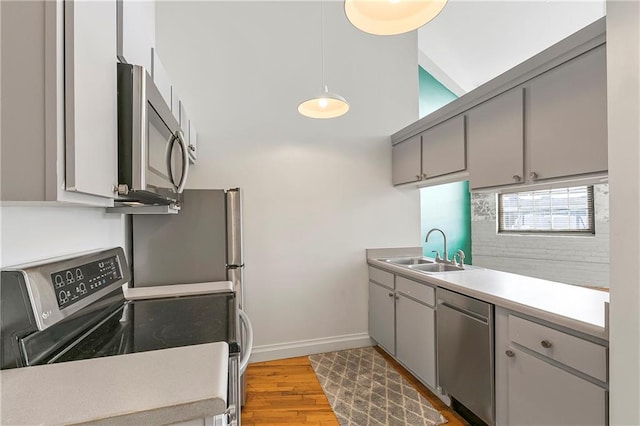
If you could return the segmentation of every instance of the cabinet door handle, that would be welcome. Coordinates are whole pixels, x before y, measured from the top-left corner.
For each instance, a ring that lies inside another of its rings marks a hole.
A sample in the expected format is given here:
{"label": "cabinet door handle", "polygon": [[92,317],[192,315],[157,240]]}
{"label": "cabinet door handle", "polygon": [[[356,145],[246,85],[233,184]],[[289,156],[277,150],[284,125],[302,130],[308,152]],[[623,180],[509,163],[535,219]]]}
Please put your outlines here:
{"label": "cabinet door handle", "polygon": [[416,174],[418,175],[415,175],[416,179],[421,180],[422,178],[420,174]]}
{"label": "cabinet door handle", "polygon": [[538,174],[535,172],[531,172],[530,175],[531,180],[535,180],[534,181],[538,179]]}
{"label": "cabinet door handle", "polygon": [[513,180],[516,182],[520,182],[522,180],[521,176],[517,175],[513,175]]}
{"label": "cabinet door handle", "polygon": [[548,340],[545,340],[541,341],[541,346],[548,349],[552,347],[552,342],[551,342]]}
{"label": "cabinet door handle", "polygon": [[398,300],[399,298],[399,297],[397,294],[395,297],[395,300]]}
{"label": "cabinet door handle", "polygon": [[516,355],[515,354],[512,350],[508,350],[504,353],[508,356],[506,357],[512,358]]}
{"label": "cabinet door handle", "polygon": [[390,292],[389,294],[388,292],[388,296],[390,297],[393,297],[394,295],[394,294]]}
{"label": "cabinet door handle", "polygon": [[422,173],[422,177],[423,179],[427,179],[427,174],[426,173]]}

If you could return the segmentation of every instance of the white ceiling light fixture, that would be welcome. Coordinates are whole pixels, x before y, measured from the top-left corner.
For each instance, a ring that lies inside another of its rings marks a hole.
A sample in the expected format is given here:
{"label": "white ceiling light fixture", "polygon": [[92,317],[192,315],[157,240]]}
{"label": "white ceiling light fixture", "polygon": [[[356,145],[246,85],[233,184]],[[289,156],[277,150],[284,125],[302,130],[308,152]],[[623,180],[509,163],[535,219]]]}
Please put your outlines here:
{"label": "white ceiling light fixture", "polygon": [[414,30],[429,22],[439,14],[446,4],[448,0],[345,0],[344,7],[346,16],[355,27],[365,32],[376,35],[396,35]]}
{"label": "white ceiling light fixture", "polygon": [[324,38],[324,8],[323,1],[321,1],[321,50],[322,72],[322,88],[321,92],[317,97],[304,101],[298,105],[298,109],[299,113],[307,117],[312,118],[324,119],[335,118],[344,115],[349,109],[349,105],[343,97],[337,94],[329,92],[328,88],[325,82]]}

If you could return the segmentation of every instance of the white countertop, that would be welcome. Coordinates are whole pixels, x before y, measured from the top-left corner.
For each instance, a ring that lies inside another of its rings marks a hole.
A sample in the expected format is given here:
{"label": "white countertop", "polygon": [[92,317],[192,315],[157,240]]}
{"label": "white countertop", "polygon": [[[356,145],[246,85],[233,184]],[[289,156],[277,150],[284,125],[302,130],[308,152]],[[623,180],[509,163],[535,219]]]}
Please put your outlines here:
{"label": "white countertop", "polygon": [[417,252],[407,249],[394,249],[388,252],[383,249],[367,250],[368,261],[369,265],[476,298],[510,310],[522,313],[608,341],[608,334],[605,324],[605,302],[609,302],[609,294],[602,291],[504,272],[481,268],[431,274],[414,271],[404,267],[377,260],[384,257],[421,256],[421,249]]}
{"label": "white countertop", "polygon": [[0,371],[1,406],[0,425],[97,423],[104,424],[165,424],[212,416],[224,413],[227,403],[228,344],[224,342],[214,343],[62,363],[5,370]]}

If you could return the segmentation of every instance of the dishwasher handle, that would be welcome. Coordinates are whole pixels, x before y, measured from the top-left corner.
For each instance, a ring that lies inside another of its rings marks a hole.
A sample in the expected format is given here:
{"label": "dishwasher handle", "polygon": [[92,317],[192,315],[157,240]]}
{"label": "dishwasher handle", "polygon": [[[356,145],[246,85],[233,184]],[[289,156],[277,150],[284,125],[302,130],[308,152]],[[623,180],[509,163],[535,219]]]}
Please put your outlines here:
{"label": "dishwasher handle", "polygon": [[438,304],[438,308],[442,307],[450,309],[469,318],[479,322],[486,325],[489,325],[489,318],[482,316],[477,313],[463,308],[455,305],[453,305],[439,299]]}

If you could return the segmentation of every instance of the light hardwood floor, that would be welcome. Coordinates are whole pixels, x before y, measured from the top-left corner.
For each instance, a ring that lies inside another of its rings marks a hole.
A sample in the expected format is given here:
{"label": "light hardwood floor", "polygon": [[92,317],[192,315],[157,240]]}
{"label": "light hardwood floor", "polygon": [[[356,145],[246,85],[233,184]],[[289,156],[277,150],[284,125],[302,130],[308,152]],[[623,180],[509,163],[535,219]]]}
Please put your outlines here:
{"label": "light hardwood floor", "polygon": [[[247,385],[247,396],[245,405],[242,410],[242,422],[244,426],[261,425],[326,425],[337,426],[338,422],[324,394],[307,356],[252,364],[248,366],[245,376]],[[468,424],[445,405],[440,400],[381,349],[376,348],[381,355],[397,369],[435,408],[439,410],[448,421],[447,425],[460,426]]]}
{"label": "light hardwood floor", "polygon": [[250,364],[245,374],[247,393],[245,405],[242,410],[242,422],[243,426],[260,425],[338,425],[337,420],[326,398],[311,366],[308,357],[301,357]]}

